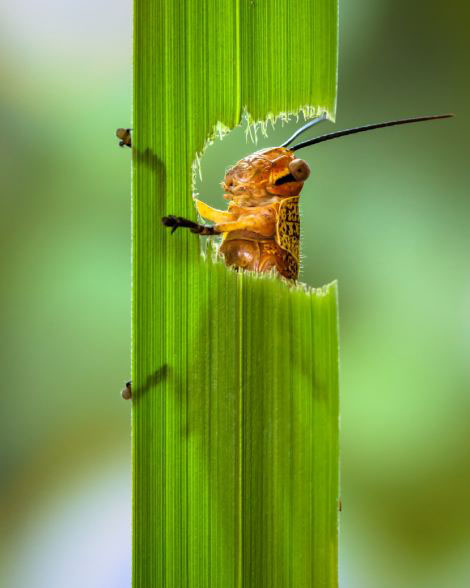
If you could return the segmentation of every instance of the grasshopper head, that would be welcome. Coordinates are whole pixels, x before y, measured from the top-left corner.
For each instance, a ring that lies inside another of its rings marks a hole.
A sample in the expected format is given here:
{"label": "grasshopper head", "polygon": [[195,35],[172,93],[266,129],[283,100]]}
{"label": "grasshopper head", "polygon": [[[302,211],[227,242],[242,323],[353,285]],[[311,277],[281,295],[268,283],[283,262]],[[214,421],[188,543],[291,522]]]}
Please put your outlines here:
{"label": "grasshopper head", "polygon": [[298,195],[310,173],[309,168],[305,161],[296,158],[291,150],[281,147],[266,149],[256,152],[240,161],[227,171],[222,187],[225,191],[225,198],[246,206],[256,206],[272,201],[273,197],[288,197]]}

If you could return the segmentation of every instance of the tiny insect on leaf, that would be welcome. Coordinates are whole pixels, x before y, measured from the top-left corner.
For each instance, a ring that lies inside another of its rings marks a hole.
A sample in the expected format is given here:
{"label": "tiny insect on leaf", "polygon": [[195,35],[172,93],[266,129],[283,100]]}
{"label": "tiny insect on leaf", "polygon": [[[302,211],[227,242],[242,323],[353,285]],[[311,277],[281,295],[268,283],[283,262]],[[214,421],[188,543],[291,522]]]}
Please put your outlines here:
{"label": "tiny insect on leaf", "polygon": [[129,129],[119,128],[116,131],[116,136],[119,140],[120,138],[119,145],[121,147],[125,146],[129,147],[132,147],[131,132],[132,129],[128,128]]}
{"label": "tiny insect on leaf", "polygon": [[123,399],[128,400],[132,398],[132,392],[131,381],[129,381],[124,385],[126,386],[122,389],[121,394]]}

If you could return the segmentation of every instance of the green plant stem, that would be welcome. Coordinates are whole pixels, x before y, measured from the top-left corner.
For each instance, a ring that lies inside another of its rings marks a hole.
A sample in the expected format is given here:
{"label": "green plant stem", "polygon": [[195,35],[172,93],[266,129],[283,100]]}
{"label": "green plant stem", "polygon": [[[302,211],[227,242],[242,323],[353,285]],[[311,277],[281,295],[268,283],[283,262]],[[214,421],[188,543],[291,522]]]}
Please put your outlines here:
{"label": "green plant stem", "polygon": [[200,255],[197,237],[180,232],[171,237],[159,221],[166,213],[194,217],[191,195],[193,162],[218,122],[230,128],[239,123],[244,106],[254,121],[309,106],[308,115],[325,111],[334,116],[336,77],[337,5],[333,0],[298,0],[295,11],[287,0],[242,2],[135,0],[133,164],[133,390],[132,427],[133,479],[133,586],[141,588],[222,587],[334,587],[337,583],[338,420],[336,286],[315,290],[291,287],[281,280],[234,272]]}

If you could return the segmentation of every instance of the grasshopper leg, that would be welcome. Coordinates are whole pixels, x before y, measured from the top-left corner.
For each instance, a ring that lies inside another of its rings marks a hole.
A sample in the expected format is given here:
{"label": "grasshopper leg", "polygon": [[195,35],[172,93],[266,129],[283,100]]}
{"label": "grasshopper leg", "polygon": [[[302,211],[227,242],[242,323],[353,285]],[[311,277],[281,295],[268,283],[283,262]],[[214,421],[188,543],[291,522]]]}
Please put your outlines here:
{"label": "grasshopper leg", "polygon": [[166,227],[171,228],[171,233],[175,232],[177,228],[188,228],[192,232],[196,234],[205,235],[212,235],[221,234],[214,227],[202,225],[188,219],[181,217],[177,217],[173,215],[169,215],[162,218],[162,224]]}

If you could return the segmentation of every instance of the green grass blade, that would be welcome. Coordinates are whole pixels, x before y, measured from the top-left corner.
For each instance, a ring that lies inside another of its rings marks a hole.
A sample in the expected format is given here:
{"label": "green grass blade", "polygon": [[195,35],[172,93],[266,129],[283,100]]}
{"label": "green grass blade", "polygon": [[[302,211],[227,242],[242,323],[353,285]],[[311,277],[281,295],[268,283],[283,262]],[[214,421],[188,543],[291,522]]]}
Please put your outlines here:
{"label": "green grass blade", "polygon": [[279,280],[235,273],[200,256],[197,237],[180,232],[171,237],[161,227],[160,218],[169,213],[193,216],[191,165],[218,123],[231,127],[238,124],[245,106],[254,121],[305,108],[309,115],[325,110],[334,115],[336,80],[337,3],[326,0],[219,2],[206,0],[175,2],[135,0],[133,199],[133,403],[133,587],[328,587],[337,585],[338,406],[337,373],[336,287],[315,291],[291,288]]}

